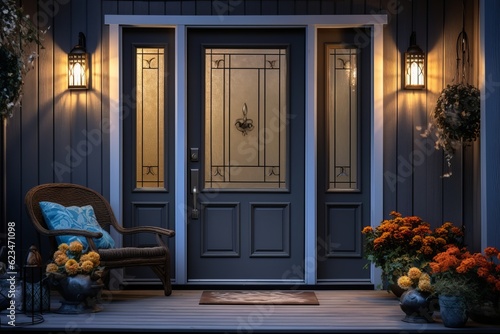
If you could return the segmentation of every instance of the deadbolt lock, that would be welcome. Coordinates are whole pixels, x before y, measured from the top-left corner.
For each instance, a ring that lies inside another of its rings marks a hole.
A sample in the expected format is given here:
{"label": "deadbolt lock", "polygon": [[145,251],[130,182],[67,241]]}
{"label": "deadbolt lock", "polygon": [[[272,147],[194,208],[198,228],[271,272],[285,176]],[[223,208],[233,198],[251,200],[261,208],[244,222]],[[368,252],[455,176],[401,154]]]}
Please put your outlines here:
{"label": "deadbolt lock", "polygon": [[199,149],[197,148],[191,148],[190,151],[190,161],[193,162],[198,162],[199,160]]}

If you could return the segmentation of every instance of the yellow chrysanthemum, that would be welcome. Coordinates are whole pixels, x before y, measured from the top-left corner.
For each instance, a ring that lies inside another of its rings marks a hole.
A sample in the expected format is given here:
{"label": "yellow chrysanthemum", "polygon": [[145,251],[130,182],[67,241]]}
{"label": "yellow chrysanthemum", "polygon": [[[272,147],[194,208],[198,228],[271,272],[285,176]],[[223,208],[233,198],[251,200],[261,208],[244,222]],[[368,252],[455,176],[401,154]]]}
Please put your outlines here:
{"label": "yellow chrysanthemum", "polygon": [[66,263],[65,265],[65,269],[68,274],[70,275],[74,275],[78,273],[80,267],[79,266],[78,262],[75,262],[77,261],[73,259],[69,259]]}
{"label": "yellow chrysanthemum", "polygon": [[80,261],[81,262],[82,262],[90,260],[90,256],[89,258],[88,254],[83,254],[82,256],[81,254]]}
{"label": "yellow chrysanthemum", "polygon": [[54,252],[53,257],[54,260],[61,255],[66,255],[66,253],[64,251],[58,250]]}
{"label": "yellow chrysanthemum", "polygon": [[68,257],[64,254],[59,254],[55,259],[54,257],[54,261],[57,266],[61,266],[65,264],[68,260]]}
{"label": "yellow chrysanthemum", "polygon": [[91,251],[90,252],[86,254],[89,260],[93,262],[95,266],[98,266],[100,263],[100,256],[97,252]]}
{"label": "yellow chrysanthemum", "polygon": [[418,283],[418,289],[422,290],[420,291],[431,292],[432,290],[432,286],[430,280],[422,279],[420,279]]}
{"label": "yellow chrysanthemum", "polygon": [[422,274],[419,279],[419,281],[428,281],[429,283],[431,282],[431,278],[429,274],[425,273],[422,273]]}
{"label": "yellow chrysanthemum", "polygon": [[74,241],[70,243],[69,247],[69,251],[73,253],[73,254],[77,254],[82,252],[83,248],[83,246],[81,242],[77,241]]}
{"label": "yellow chrysanthemum", "polygon": [[418,280],[422,274],[422,273],[420,269],[416,267],[413,267],[408,270],[408,277],[413,280]]}
{"label": "yellow chrysanthemum", "polygon": [[49,263],[46,268],[46,272],[49,273],[54,273],[58,271],[58,266],[54,263]]}
{"label": "yellow chrysanthemum", "polygon": [[69,247],[68,244],[64,243],[62,243],[58,246],[58,250],[62,252],[66,252],[67,251]]}
{"label": "yellow chrysanthemum", "polygon": [[81,268],[84,273],[90,273],[94,268],[94,263],[92,261],[88,260],[81,262]]}
{"label": "yellow chrysanthemum", "polygon": [[413,283],[410,277],[406,276],[402,276],[398,278],[397,282],[398,286],[405,290],[412,288],[412,285]]}

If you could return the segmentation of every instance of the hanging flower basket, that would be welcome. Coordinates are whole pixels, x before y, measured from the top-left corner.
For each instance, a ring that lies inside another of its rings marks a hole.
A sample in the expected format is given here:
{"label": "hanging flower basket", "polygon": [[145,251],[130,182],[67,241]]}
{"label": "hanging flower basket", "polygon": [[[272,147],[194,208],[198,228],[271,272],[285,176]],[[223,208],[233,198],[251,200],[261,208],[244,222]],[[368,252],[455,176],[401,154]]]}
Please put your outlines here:
{"label": "hanging flower basket", "polygon": [[457,83],[459,84],[448,85],[443,90],[437,101],[433,116],[435,120],[437,128],[437,139],[436,144],[438,148],[442,147],[448,161],[454,154],[460,145],[467,145],[476,140],[479,135],[480,129],[480,91],[475,87],[466,83]]}
{"label": "hanging flower basket", "polygon": [[[436,149],[443,149],[448,168],[450,169],[443,177],[449,177],[452,175],[451,171],[451,160],[458,148],[469,145],[477,139],[480,133],[480,93],[479,89],[467,83],[463,83],[450,84],[442,90],[433,113],[432,114],[433,122],[429,123],[427,129],[420,135],[425,138],[432,136],[436,137],[435,146]],[[422,130],[421,126],[417,126],[417,130]]]}
{"label": "hanging flower basket", "polygon": [[[436,136],[435,149],[443,149],[449,170],[443,177],[447,177],[451,176],[451,160],[457,149],[461,147],[469,145],[478,138],[480,131],[480,90],[467,82],[470,68],[470,55],[468,38],[464,26],[461,31],[458,36],[456,44],[457,58],[457,63],[456,72],[451,84],[448,84],[442,91],[438,98],[436,106],[432,115],[433,120],[421,135],[423,137],[429,137],[431,134]],[[420,125],[416,129],[421,130]],[[433,134],[433,128],[437,129]]]}

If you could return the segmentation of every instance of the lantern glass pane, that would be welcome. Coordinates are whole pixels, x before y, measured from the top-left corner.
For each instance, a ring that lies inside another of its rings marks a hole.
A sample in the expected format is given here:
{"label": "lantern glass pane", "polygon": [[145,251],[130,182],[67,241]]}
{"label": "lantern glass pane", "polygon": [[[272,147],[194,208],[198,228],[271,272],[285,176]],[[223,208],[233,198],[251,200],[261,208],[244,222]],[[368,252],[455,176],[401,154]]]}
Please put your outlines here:
{"label": "lantern glass pane", "polygon": [[425,88],[425,54],[419,54],[405,53],[405,88]]}
{"label": "lantern glass pane", "polygon": [[81,88],[85,89],[88,85],[87,68],[88,55],[84,53],[80,54],[69,54],[68,57],[69,83],[68,84],[69,88]]}

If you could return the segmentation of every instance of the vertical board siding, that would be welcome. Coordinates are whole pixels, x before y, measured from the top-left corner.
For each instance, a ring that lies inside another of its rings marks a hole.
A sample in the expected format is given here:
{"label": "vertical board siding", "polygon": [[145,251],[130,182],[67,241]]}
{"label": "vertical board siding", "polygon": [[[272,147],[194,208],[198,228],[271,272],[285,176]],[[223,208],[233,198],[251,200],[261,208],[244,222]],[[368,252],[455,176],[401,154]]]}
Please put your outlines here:
{"label": "vertical board siding", "polygon": [[[70,113],[70,125],[71,123],[70,134],[72,159],[71,174],[71,182],[78,184],[86,185],[87,177],[87,150],[90,144],[84,134],[87,127],[88,102],[90,94],[85,91],[76,90],[69,93],[71,110],[65,111]],[[71,28],[70,43],[66,52],[69,52],[79,41],[79,31],[85,34],[87,42],[93,38],[97,38],[94,36],[90,36],[88,32],[87,19],[89,12],[87,9],[87,1],[74,1],[70,3],[71,5]],[[89,58],[92,62],[93,55]],[[92,52],[88,48],[87,52]],[[90,69],[93,70],[93,65]]]}
{"label": "vertical board siding", "polygon": [[[22,137],[20,142],[21,152],[21,167],[20,172],[22,176],[20,186],[20,190],[21,194],[26,193],[30,186],[37,183],[38,179],[38,167],[39,163],[38,159],[39,155],[38,148],[38,112],[37,108],[38,100],[38,95],[37,82],[39,78],[37,65],[27,73],[24,86],[23,93],[26,97],[21,109],[20,118],[20,125],[21,129],[29,129],[25,136]],[[26,245],[25,249],[17,250],[17,255],[24,259],[28,247],[36,241],[35,236],[31,235],[30,231],[32,230],[31,226],[21,223],[25,220],[17,220],[17,233],[21,233],[22,238],[20,243]],[[24,5],[26,13],[33,17],[37,10],[36,3],[31,2]],[[15,206],[22,216],[24,212],[23,202],[17,202]],[[29,46],[32,50],[37,51],[37,46]],[[35,166],[36,170],[32,170],[31,166]]]}
{"label": "vertical board siding", "polygon": [[[427,188],[427,184],[423,181],[427,179],[427,156],[419,144],[421,141],[421,131],[417,131],[417,127],[421,127],[425,128],[427,124],[427,111],[426,90],[416,90],[408,97],[413,105],[411,109],[413,127],[411,128],[412,140],[412,149],[410,156],[414,167],[413,174],[413,193],[412,214],[428,213],[427,206],[426,193],[433,190]],[[417,2],[413,1],[412,6],[412,17],[414,24],[414,29],[416,33],[417,43],[428,56],[429,53],[427,45],[428,33],[428,21],[427,17],[428,9],[428,1],[423,1]],[[422,18],[420,21],[418,18]]]}
{"label": "vertical board siding", "polygon": [[[457,83],[461,81],[457,76],[457,60],[456,43],[458,35],[462,29],[462,14],[463,16],[462,2],[458,2],[453,0],[445,0],[444,21],[444,69],[443,67],[444,78],[443,89],[448,84]],[[443,179],[443,215],[442,219],[453,222],[460,226],[463,222],[462,182],[463,176],[463,155],[461,149],[457,149],[456,153],[451,161],[451,165],[452,177]],[[443,173],[447,172],[448,168],[445,161]]]}
{"label": "vertical board siding", "polygon": [[165,13],[165,3],[161,2],[151,2],[149,5],[149,14],[154,15],[164,15]]}
{"label": "vertical board siding", "polygon": [[71,3],[59,6],[59,13],[54,16],[54,44],[58,46],[54,50],[54,106],[54,158],[53,165],[56,182],[72,182],[71,173],[72,162],[71,153],[71,117],[72,109],[70,98],[70,93],[67,89],[68,82],[67,59],[67,54],[70,50],[72,41],[71,36]]}
{"label": "vertical board siding", "polygon": [[[472,167],[472,171],[468,170],[466,175],[471,175],[472,188],[464,187],[464,193],[469,194],[469,198],[465,199],[465,203],[471,203],[473,206],[465,205],[465,209],[471,211],[465,218],[466,223],[471,222],[475,222],[472,224],[468,224],[468,232],[466,236],[466,244],[473,245],[475,250],[481,250],[481,224],[478,222],[481,221],[481,175],[480,170],[481,168],[480,141],[479,137],[473,145],[473,157],[474,163]],[[473,40],[480,41],[480,30],[479,26],[480,18],[480,6],[478,2],[473,2],[473,15],[474,19],[473,28],[474,32],[472,36]],[[479,64],[481,57],[480,47],[474,47],[473,58],[473,73],[481,73]],[[474,84],[481,88],[479,85],[479,76],[476,76]]]}
{"label": "vertical board siding", "polygon": [[388,24],[384,29],[384,88],[384,127],[383,131],[384,143],[383,170],[384,174],[383,191],[384,196],[383,207],[384,218],[387,218],[389,214],[392,210],[397,210],[397,185],[398,181],[397,168],[397,159],[393,158],[397,156],[397,121],[398,85],[399,83],[397,75],[398,61],[398,53],[396,36],[397,34],[397,23],[398,19],[397,10],[390,10],[385,3],[382,7],[382,11],[387,12],[388,18]]}
{"label": "vertical board siding", "polygon": [[100,0],[90,0],[86,2],[88,7],[96,17],[100,18],[100,24],[93,24],[93,21],[88,15],[87,20],[87,51],[92,55],[91,60],[91,82],[92,88],[87,97],[87,118],[86,116],[87,126],[82,136],[87,140],[87,176],[86,185],[91,188],[103,193],[104,192],[103,185],[106,181],[103,178],[103,163],[102,159],[103,151],[103,138],[107,130],[103,132],[101,123],[104,116],[102,112],[102,97],[103,87],[102,77],[104,72],[102,55],[103,51],[102,38],[102,30],[104,18],[102,14]]}
{"label": "vertical board siding", "polygon": [[[38,87],[39,97],[39,103],[37,107],[38,117],[38,126],[39,130],[37,147],[40,152],[39,159],[38,173],[39,177],[36,183],[47,183],[54,182],[54,172],[52,165],[54,158],[54,62],[55,64],[54,51],[55,47],[53,38],[54,26],[54,17],[39,7],[37,19],[38,29],[46,32],[42,35],[43,43],[43,47],[39,51],[38,63],[39,75]],[[48,2],[48,5],[53,6],[52,0]]]}
{"label": "vertical board siding", "polygon": [[[100,0],[59,2],[51,0],[34,4],[26,1],[30,11],[39,10],[44,16],[43,28],[51,27],[45,37],[45,49],[39,51],[38,68],[27,76],[23,109],[8,121],[8,183],[8,220],[20,223],[26,218],[23,203],[25,192],[37,183],[54,182],[72,182],[84,184],[109,196],[109,122],[108,27],[102,23],[105,14],[143,15],[329,15],[387,13],[389,21],[384,30],[384,199],[383,208],[385,217],[393,210],[421,216],[435,227],[446,220],[468,225],[468,229],[478,234],[479,199],[463,192],[480,191],[475,182],[463,182],[469,179],[478,180],[478,143],[466,149],[464,156],[460,151],[453,159],[453,177],[440,178],[446,171],[442,151],[433,150],[433,140],[421,138],[416,126],[425,126],[430,120],[431,114],[442,88],[452,80],[456,67],[455,43],[462,26],[462,2],[453,0],[350,0],[334,1],[278,0],[214,1],[203,0],[167,1],[132,1]],[[427,90],[413,92],[402,89],[402,55],[408,47],[412,26],[412,16],[417,34],[417,42],[428,54]],[[79,30],[87,36],[87,48],[91,56],[91,90],[81,92],[67,91],[67,54],[77,42]],[[473,70],[470,82],[477,83],[478,41],[478,20],[471,13],[465,19],[470,42]],[[36,239],[36,233],[26,227],[18,237],[20,241]],[[466,0],[466,12],[478,14],[478,0]],[[424,161],[419,160],[423,151]],[[50,14],[46,8],[54,8]]]}
{"label": "vertical board siding", "polygon": [[[443,70],[444,44],[444,37],[442,33],[444,24],[444,0],[438,0],[434,1],[428,1],[428,11],[427,15],[428,29],[427,48],[428,52],[427,65],[428,70],[427,81],[427,121],[425,127],[432,119],[432,114],[443,86],[444,79]],[[419,143],[426,155],[426,178],[423,182],[426,188],[425,199],[427,212],[423,218],[428,221],[436,224],[442,221],[442,216],[443,186],[442,188],[443,155],[442,150],[438,150],[434,149],[435,137],[434,135],[429,138],[424,138],[420,139]]]}
{"label": "vertical board siding", "polygon": [[409,0],[403,0],[399,2],[399,11],[397,23],[397,34],[396,38],[398,46],[398,56],[395,69],[398,91],[397,108],[397,148],[396,155],[392,157],[397,160],[397,171],[398,175],[397,192],[397,211],[404,215],[413,215],[413,194],[412,190],[413,182],[412,148],[413,130],[412,113],[416,111],[413,108],[413,97],[415,92],[404,89],[403,72],[404,52],[408,49],[412,27],[412,7],[413,1]]}

